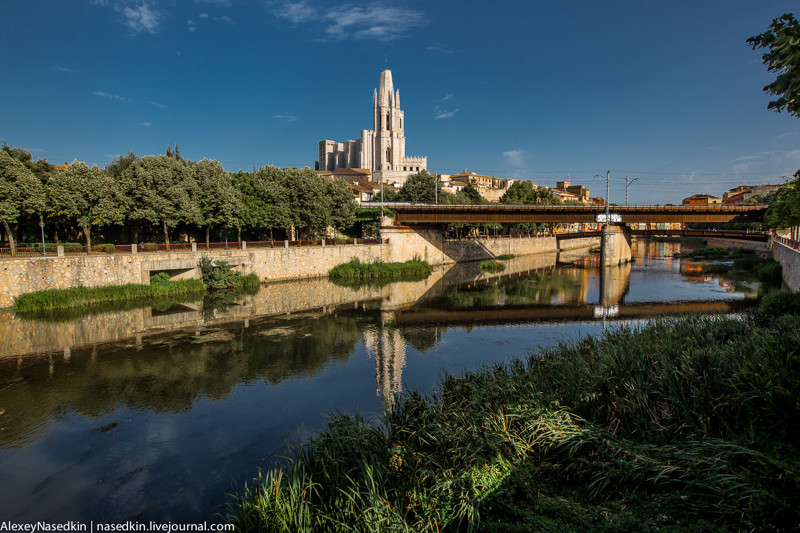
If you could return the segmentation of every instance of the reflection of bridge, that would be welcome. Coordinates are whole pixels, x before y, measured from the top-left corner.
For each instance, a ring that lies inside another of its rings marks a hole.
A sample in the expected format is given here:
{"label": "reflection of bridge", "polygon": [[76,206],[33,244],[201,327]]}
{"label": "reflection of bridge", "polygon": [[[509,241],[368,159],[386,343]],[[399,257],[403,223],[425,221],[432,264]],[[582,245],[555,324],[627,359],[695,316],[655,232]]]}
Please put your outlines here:
{"label": "reflection of bridge", "polygon": [[[561,205],[506,205],[500,204],[478,205],[421,205],[395,205],[391,207],[395,214],[395,224],[402,225],[461,223],[591,223],[597,222],[597,216],[605,213],[605,206]],[[623,224],[634,223],[682,223],[757,222],[762,220],[768,206],[611,206],[610,212],[620,215],[619,222]]]}
{"label": "reflection of bridge", "polygon": [[397,312],[395,318],[397,326],[402,327],[428,325],[466,324],[474,326],[495,324],[546,321],[577,320],[587,321],[596,319],[600,316],[618,319],[638,319],[661,315],[729,313],[739,311],[751,306],[754,302],[747,300],[734,301],[708,301],[692,302],[623,304],[613,307],[603,307],[586,304],[570,306],[544,306],[513,308],[472,309],[451,311],[425,310]]}
{"label": "reflection of bridge", "polygon": [[[678,230],[658,229],[632,229],[631,234],[635,236],[680,236],[706,238],[719,238],[752,241],[763,242],[769,242],[771,235],[769,232],[753,231],[725,230],[714,230],[682,229]],[[583,232],[561,233],[556,235],[559,241],[578,238],[595,237],[601,237],[602,232],[598,231],[591,231],[587,232]]]}

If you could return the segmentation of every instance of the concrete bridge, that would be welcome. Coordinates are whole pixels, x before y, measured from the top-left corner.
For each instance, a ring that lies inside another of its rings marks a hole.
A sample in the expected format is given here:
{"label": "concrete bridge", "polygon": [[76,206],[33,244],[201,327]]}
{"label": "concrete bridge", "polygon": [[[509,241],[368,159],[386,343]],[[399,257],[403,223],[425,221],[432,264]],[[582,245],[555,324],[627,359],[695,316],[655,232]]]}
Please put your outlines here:
{"label": "concrete bridge", "polygon": [[628,224],[754,222],[762,221],[768,206],[663,206],[659,205],[611,206],[607,210],[606,206],[564,205],[507,205],[501,204],[469,205],[388,204],[395,213],[394,224],[402,227],[421,228],[453,223],[477,224],[486,223],[516,224],[521,223],[602,223],[601,240],[601,265],[616,265],[631,261],[631,238],[633,234]]}

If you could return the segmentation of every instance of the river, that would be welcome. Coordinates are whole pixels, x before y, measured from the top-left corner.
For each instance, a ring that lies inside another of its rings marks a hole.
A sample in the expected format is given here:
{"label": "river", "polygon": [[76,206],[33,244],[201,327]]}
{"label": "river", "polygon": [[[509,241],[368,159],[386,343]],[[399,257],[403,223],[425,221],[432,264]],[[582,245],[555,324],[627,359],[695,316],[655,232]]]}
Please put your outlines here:
{"label": "river", "polygon": [[403,388],[430,392],[442,371],[458,372],[590,335],[621,324],[636,324],[655,315],[683,313],[733,313],[756,304],[763,288],[756,282],[703,273],[698,263],[670,258],[680,244],[643,242],[634,247],[635,263],[601,271],[594,257],[580,253],[526,256],[509,260],[505,273],[484,275],[474,263],[437,268],[428,280],[377,287],[341,287],[324,279],[268,284],[255,293],[230,301],[165,302],[157,306],[31,317],[0,313],[0,520],[63,522],[67,520],[121,523],[130,520],[173,522],[219,521],[228,495],[270,466],[286,451],[286,444],[323,427],[328,414],[359,412],[376,422]]}

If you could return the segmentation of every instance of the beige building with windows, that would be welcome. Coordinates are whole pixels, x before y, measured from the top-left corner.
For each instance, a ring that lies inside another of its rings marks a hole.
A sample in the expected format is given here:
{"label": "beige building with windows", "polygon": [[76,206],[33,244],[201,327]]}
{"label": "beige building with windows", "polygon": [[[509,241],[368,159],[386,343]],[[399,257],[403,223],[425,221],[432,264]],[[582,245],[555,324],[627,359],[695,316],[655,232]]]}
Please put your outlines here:
{"label": "beige building with windows", "polygon": [[361,138],[343,142],[324,140],[319,142],[319,158],[315,165],[317,171],[332,171],[345,168],[371,169],[373,179],[379,182],[403,184],[408,177],[422,170],[427,170],[427,157],[409,157],[405,155],[404,113],[400,107],[400,97],[399,90],[394,90],[391,70],[382,70],[379,89],[375,90],[373,96],[373,130],[361,130]]}

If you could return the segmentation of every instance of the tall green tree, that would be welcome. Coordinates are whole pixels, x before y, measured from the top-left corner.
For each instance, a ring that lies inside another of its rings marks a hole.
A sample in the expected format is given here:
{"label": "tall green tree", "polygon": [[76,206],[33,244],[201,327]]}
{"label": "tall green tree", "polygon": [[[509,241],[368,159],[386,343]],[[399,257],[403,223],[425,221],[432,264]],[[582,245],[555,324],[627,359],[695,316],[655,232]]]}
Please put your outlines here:
{"label": "tall green tree", "polygon": [[356,210],[358,205],[343,179],[333,179],[328,181],[327,186],[327,197],[330,204],[331,224],[334,228],[342,231],[353,226],[356,221]]}
{"label": "tall green tree", "polygon": [[130,151],[127,154],[118,156],[105,166],[106,173],[116,179],[121,179],[126,168],[139,159],[134,152]]}
{"label": "tall green tree", "polygon": [[785,228],[795,226],[800,226],[800,170],[794,174],[795,179],[790,182],[777,191],[773,200],[765,215],[765,223],[771,228]]}
{"label": "tall green tree", "polygon": [[95,165],[90,168],[85,163],[76,161],[66,169],[55,171],[49,183],[52,204],[56,212],[81,228],[85,238],[88,252],[91,252],[91,228],[102,227],[111,224],[119,224],[124,221],[128,206],[119,182]]}
{"label": "tall green tree", "polygon": [[0,217],[10,245],[12,255],[16,254],[14,238],[18,221],[23,215],[41,215],[45,208],[47,199],[44,186],[34,173],[20,161],[4,150],[0,150]]}
{"label": "tall green tree", "polygon": [[455,194],[455,203],[460,204],[484,204],[489,202],[480,193],[478,189],[471,183],[468,183],[464,188]]}
{"label": "tall green tree", "polygon": [[235,226],[240,229],[239,216],[243,206],[240,192],[229,175],[218,161],[214,160],[203,159],[191,167],[194,180],[197,184],[199,191],[196,201],[206,230],[206,244],[208,248],[212,227],[221,225],[227,227]]}
{"label": "tall green tree", "polygon": [[762,56],[762,61],[769,71],[777,74],[776,80],[764,87],[763,91],[779,97],[768,104],[768,109],[774,109],[779,112],[785,109],[794,116],[800,116],[800,25],[794,15],[787,13],[773,20],[767,31],[752,37],[747,40],[754,50],[765,47],[766,51]]}
{"label": "tall green tree", "polygon": [[425,169],[409,177],[408,177],[400,191],[398,197],[399,201],[433,203],[441,192],[441,185],[440,181],[429,174]]}
{"label": "tall green tree", "polygon": [[181,223],[199,225],[203,223],[202,214],[197,201],[200,191],[191,171],[186,163],[171,156],[146,156],[132,163],[123,173],[123,179],[131,205],[129,219],[135,222],[141,222],[161,227],[167,248],[170,248],[170,232]]}
{"label": "tall green tree", "polygon": [[549,205],[560,204],[561,200],[546,187],[537,186],[528,181],[515,181],[501,198],[500,202],[504,204],[520,205],[539,204]]}

